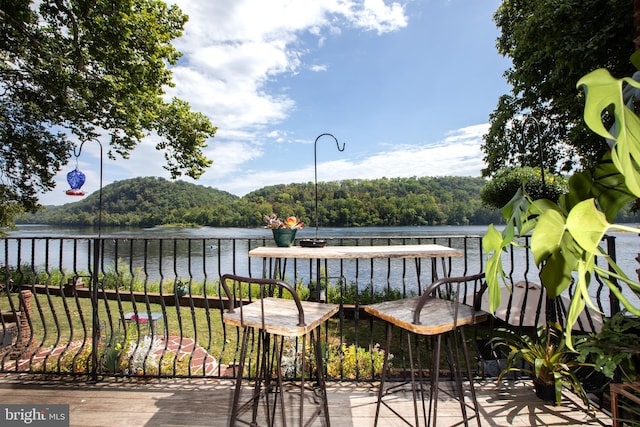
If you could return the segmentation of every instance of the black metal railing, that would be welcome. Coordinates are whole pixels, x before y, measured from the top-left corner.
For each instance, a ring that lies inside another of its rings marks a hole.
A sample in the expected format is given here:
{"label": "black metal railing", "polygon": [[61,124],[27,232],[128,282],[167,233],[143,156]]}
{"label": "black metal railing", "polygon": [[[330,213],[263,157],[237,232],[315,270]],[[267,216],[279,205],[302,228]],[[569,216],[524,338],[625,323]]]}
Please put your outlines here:
{"label": "black metal railing", "polygon": [[[266,239],[188,238],[164,239],[108,237],[100,238],[4,238],[0,240],[0,335],[0,372],[91,376],[228,377],[235,375],[239,331],[222,324],[222,311],[226,303],[219,290],[219,277],[226,273],[259,277],[278,275],[296,286],[303,297],[341,304],[340,313],[325,326],[326,356],[330,375],[337,378],[370,380],[375,377],[384,328],[379,322],[366,315],[362,307],[371,302],[420,294],[424,287],[439,277],[480,273],[485,269],[480,236],[440,236],[436,237],[395,237],[329,238],[328,245],[386,245],[435,243],[459,249],[465,256],[438,261],[427,259],[322,260],[288,260],[280,263],[248,257],[252,248],[273,244]],[[515,294],[506,293],[498,322],[524,328],[545,318],[543,292],[535,293],[539,274],[527,249],[514,247],[504,257],[508,280],[513,284],[524,283],[524,301],[514,301]],[[592,296],[606,317],[618,310],[618,304],[603,283],[592,287]],[[598,328],[603,315],[589,311],[579,322],[578,327],[586,331]],[[392,347],[398,366],[402,366],[403,347]],[[568,307],[566,297],[557,305],[560,320]],[[615,239],[608,239],[608,252],[615,254]],[[355,352],[367,352],[364,366]],[[295,347],[292,343],[290,363],[295,366]]]}

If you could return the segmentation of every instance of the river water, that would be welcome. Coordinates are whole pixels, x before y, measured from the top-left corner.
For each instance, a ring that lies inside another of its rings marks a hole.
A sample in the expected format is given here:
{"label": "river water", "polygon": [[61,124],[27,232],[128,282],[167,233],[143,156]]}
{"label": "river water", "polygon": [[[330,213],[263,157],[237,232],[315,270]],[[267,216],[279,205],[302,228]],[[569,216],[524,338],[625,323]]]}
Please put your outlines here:
{"label": "river water", "polygon": [[[111,227],[101,230],[102,237],[127,238],[178,238],[223,239],[231,238],[244,239],[258,239],[265,238],[270,239],[271,232],[262,228],[223,228],[201,227],[156,227],[150,228]],[[483,236],[488,226],[425,226],[423,227],[368,227],[346,228],[328,228],[320,227],[317,232],[321,238],[376,237],[421,237],[444,236]],[[95,236],[98,230],[94,228],[80,227],[64,227],[45,225],[29,225],[19,225],[16,230],[12,230],[8,233],[8,237],[84,237]],[[640,268],[640,264],[635,259],[640,251],[640,236],[630,233],[619,232],[610,234],[616,237],[616,244],[618,265],[631,277],[637,277],[635,270]],[[310,227],[298,230],[297,237],[302,238],[314,237],[317,229]]]}

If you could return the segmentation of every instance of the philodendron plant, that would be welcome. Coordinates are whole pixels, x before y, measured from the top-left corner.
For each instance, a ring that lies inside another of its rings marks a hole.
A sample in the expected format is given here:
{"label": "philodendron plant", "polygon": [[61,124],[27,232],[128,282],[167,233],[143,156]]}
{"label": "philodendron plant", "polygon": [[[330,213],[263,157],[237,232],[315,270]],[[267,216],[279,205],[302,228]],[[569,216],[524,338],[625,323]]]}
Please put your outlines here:
{"label": "philodendron plant", "polygon": [[[640,197],[640,119],[633,110],[633,99],[625,104],[623,89],[640,89],[640,83],[630,78],[615,79],[605,69],[598,69],[583,77],[576,86],[585,92],[584,122],[594,131],[609,141],[611,149],[601,160],[593,172],[587,171],[575,173],[569,180],[569,192],[561,197],[557,203],[545,199],[533,200],[520,190],[502,210],[507,222],[502,234],[491,224],[483,240],[483,248],[489,256],[486,268],[486,277],[490,302],[490,309],[493,313],[500,304],[500,283],[508,286],[502,264],[502,253],[510,245],[517,245],[515,238],[531,233],[530,248],[540,272],[540,280],[550,298],[558,297],[575,281],[576,286],[567,316],[566,330],[568,345],[571,346],[571,328],[587,304],[597,310],[587,291],[594,273],[601,277],[629,312],[640,316],[640,307],[635,307],[614,283],[614,279],[625,284],[636,295],[640,296],[640,284],[628,277],[600,247],[601,240],[608,230],[619,230],[640,233],[640,229],[612,223],[620,209]],[[616,121],[611,132],[602,123],[603,114],[612,115]],[[597,266],[594,259],[598,256],[607,259],[612,271]],[[637,51],[632,60],[640,59]]]}

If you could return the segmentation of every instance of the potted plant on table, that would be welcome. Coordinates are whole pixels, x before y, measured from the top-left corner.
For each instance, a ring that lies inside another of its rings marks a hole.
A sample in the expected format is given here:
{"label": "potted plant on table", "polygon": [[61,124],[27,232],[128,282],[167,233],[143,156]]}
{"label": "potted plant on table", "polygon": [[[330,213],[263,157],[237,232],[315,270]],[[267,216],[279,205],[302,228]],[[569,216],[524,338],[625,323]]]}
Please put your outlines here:
{"label": "potted plant on table", "polygon": [[300,221],[300,218],[295,216],[290,216],[284,221],[280,220],[276,214],[272,214],[263,216],[264,221],[266,224],[264,228],[271,229],[277,246],[282,247],[290,247],[294,240],[297,230],[303,227],[304,223]]}
{"label": "potted plant on table", "polygon": [[505,367],[498,377],[498,382],[509,373],[518,372],[530,375],[533,381],[537,396],[543,400],[560,405],[562,397],[562,386],[568,386],[581,398],[585,405],[589,406],[589,399],[584,389],[581,380],[575,375],[575,368],[588,365],[578,360],[578,353],[572,350],[567,346],[564,332],[558,324],[537,328],[537,335],[535,339],[527,335],[521,335],[512,331],[502,330],[503,335],[492,340],[492,344],[497,353],[504,349],[508,355]]}

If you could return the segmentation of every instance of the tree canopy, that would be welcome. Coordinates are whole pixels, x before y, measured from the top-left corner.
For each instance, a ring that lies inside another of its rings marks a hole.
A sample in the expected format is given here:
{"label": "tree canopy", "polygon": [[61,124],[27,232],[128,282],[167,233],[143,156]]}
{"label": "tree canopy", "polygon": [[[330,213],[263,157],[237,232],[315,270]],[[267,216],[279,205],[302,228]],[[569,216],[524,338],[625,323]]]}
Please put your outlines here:
{"label": "tree canopy", "polygon": [[180,54],[170,42],[181,35],[187,18],[175,5],[169,6],[158,0],[58,0],[39,2],[24,0],[0,1],[0,139],[2,146],[0,153],[0,204],[2,225],[9,223],[18,210],[34,211],[39,207],[38,194],[54,188],[54,176],[69,160],[75,147],[89,140],[108,141],[108,156],[125,158],[145,136],[154,135],[158,141],[156,147],[165,153],[166,167],[173,178],[183,175],[198,178],[211,163],[203,154],[207,139],[214,136],[216,129],[203,114],[191,111],[187,103],[179,99],[164,100],[165,88],[172,85],[172,75],[168,67],[177,63]]}
{"label": "tree canopy", "polygon": [[539,168],[525,167],[517,167],[515,168],[506,168],[499,171],[481,190],[481,199],[486,206],[502,209],[515,196],[519,189],[523,189],[533,200],[544,198],[557,202],[560,196],[568,191],[567,181],[562,176],[545,174],[543,187],[542,182],[542,174]]}
{"label": "tree canopy", "polygon": [[[315,194],[313,182],[275,185],[264,187],[241,197],[213,188],[180,181],[170,181],[152,176],[116,181],[103,188],[103,226],[119,226],[196,225],[218,227],[264,227],[263,216],[275,213],[281,218],[293,215],[300,217],[307,227],[315,227]],[[325,227],[447,225],[481,225],[504,221],[499,208],[483,205],[480,194],[486,182],[483,178],[463,177],[422,177],[418,178],[384,178],[372,180],[348,180],[318,183],[319,206],[318,213],[319,225]],[[18,222],[59,225],[97,226],[100,195],[96,192],[79,201],[58,206],[49,206],[35,214],[22,215]],[[517,187],[523,176],[531,179],[531,188],[540,183],[539,174],[532,170],[527,172],[515,173],[516,177],[510,180],[513,188]],[[548,188],[560,192],[565,191],[564,179],[545,175]],[[620,217],[621,222],[638,221],[640,215],[623,212]]]}
{"label": "tree canopy", "polygon": [[[282,218],[292,215],[300,217],[308,228],[315,226],[315,200],[314,183],[299,183],[268,186],[240,197],[212,188],[179,181],[172,182],[158,178],[146,177],[113,182],[103,188],[103,226],[149,226],[175,224],[189,224],[219,227],[263,227],[263,215],[276,214]],[[318,183],[319,207],[319,224],[326,227],[357,226],[379,226],[488,224],[502,219],[498,209],[483,207],[479,195],[485,182],[482,178],[459,177],[420,178],[385,178],[373,180],[349,180]],[[99,202],[98,194],[94,193],[79,201],[59,206],[49,206],[41,212],[20,218],[21,222],[67,225],[97,225]]]}
{"label": "tree canopy", "polygon": [[[504,167],[515,166],[540,167],[539,144],[542,144],[544,167],[554,172],[567,171],[578,163],[587,168],[593,166],[608,147],[602,138],[590,131],[583,122],[584,95],[576,89],[576,83],[584,75],[597,68],[606,68],[614,75],[620,77],[631,75],[634,69],[629,60],[634,50],[633,0],[540,0],[534,1],[504,0],[493,17],[501,33],[496,45],[500,54],[511,59],[512,65],[504,74],[512,89],[511,93],[501,96],[496,108],[490,116],[490,130],[484,137],[483,151],[486,167],[483,171],[483,176],[491,176]],[[523,123],[528,117],[532,117],[537,120]]]}

